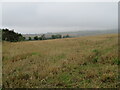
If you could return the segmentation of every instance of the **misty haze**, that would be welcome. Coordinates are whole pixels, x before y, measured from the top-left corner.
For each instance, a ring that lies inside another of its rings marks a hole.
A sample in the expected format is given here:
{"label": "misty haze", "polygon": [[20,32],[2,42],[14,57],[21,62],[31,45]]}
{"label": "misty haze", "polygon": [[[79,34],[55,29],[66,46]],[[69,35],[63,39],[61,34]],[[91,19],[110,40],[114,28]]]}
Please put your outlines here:
{"label": "misty haze", "polygon": [[118,51],[118,2],[39,2],[33,3],[31,2],[27,3],[23,2],[19,3],[14,2],[6,3],[2,3],[2,13],[0,16],[0,18],[2,14],[2,27],[0,29],[0,34],[2,34],[0,38],[2,40],[0,43],[0,47],[2,54],[2,65],[2,69],[0,74],[2,78],[2,81],[0,81],[0,87],[7,88],[118,88],[119,86],[118,75],[119,77],[118,70],[118,65],[120,65],[120,59],[118,58],[118,54],[120,55]]}
{"label": "misty haze", "polygon": [[117,29],[118,11],[117,3],[99,2],[89,2],[85,3],[79,2],[45,2],[40,2],[38,3],[3,3],[2,6],[2,24],[4,28],[6,28],[15,29],[17,32],[29,34],[30,33],[37,33],[56,32],[77,31],[86,30],[106,30]]}

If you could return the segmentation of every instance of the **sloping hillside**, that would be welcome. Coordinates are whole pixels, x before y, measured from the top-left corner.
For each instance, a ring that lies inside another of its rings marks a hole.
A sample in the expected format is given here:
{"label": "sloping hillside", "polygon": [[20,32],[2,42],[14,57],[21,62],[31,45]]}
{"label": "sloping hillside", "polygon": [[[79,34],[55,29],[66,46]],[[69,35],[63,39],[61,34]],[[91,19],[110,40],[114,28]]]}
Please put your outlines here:
{"label": "sloping hillside", "polygon": [[30,87],[39,88],[63,88],[61,87],[70,88],[114,88],[118,87],[118,66],[120,63],[118,60],[118,35],[116,34],[108,34],[104,35],[92,36],[87,36],[76,38],[56,39],[54,40],[36,41],[17,42],[15,43],[3,42],[3,86],[6,87],[17,87],[32,88]]}

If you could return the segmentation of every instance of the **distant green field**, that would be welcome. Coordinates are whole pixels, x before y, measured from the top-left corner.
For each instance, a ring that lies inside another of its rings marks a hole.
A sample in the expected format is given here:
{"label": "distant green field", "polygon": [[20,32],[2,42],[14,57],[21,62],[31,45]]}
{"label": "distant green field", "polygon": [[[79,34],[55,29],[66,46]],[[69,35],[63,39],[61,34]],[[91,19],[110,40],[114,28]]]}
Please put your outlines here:
{"label": "distant green field", "polygon": [[117,88],[118,86],[118,66],[120,63],[120,61],[118,61],[118,35],[116,34],[105,34],[107,35],[90,36],[86,36],[77,38],[55,39],[53,40],[35,41],[17,42],[13,43],[7,42],[3,42],[3,87],[16,88]]}

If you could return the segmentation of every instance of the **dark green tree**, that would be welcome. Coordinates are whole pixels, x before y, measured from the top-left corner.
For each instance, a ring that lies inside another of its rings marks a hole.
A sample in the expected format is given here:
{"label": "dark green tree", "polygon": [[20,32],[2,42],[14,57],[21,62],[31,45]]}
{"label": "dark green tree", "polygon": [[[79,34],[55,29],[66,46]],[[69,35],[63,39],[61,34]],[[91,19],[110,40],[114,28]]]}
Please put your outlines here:
{"label": "dark green tree", "polygon": [[67,38],[71,37],[67,34],[66,37]]}
{"label": "dark green tree", "polygon": [[30,38],[29,36],[28,40],[32,40],[31,36]]}
{"label": "dark green tree", "polygon": [[35,35],[34,40],[38,40],[39,39],[37,35],[36,37]]}
{"label": "dark green tree", "polygon": [[41,34],[41,39],[44,40],[46,40],[45,34],[43,34],[42,36]]}
{"label": "dark green tree", "polygon": [[4,41],[8,41],[13,42],[22,41],[26,39],[22,36],[22,35],[15,32],[13,31],[15,30],[10,30],[6,28],[7,29],[2,29],[2,40]]}
{"label": "dark green tree", "polygon": [[56,36],[54,35],[52,35],[52,39],[56,39]]}
{"label": "dark green tree", "polygon": [[62,38],[62,35],[58,34],[57,35],[53,35],[51,36],[53,40],[54,39]]}
{"label": "dark green tree", "polygon": [[68,35],[63,36],[63,38],[67,38],[71,37],[67,34]]}
{"label": "dark green tree", "polygon": [[42,37],[39,37],[39,40],[42,40]]}

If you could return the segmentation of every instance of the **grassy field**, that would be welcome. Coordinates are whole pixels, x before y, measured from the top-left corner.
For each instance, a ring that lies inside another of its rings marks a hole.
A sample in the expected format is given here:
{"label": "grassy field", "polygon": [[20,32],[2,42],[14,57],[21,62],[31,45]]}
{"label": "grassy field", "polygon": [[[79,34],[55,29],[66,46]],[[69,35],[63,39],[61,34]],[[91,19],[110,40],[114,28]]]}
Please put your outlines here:
{"label": "grassy field", "polygon": [[35,41],[18,42],[14,43],[7,42],[3,42],[3,86],[6,87],[11,87],[15,88],[17,87],[32,88],[30,87],[37,88],[89,88],[117,88],[118,86],[118,66],[120,63],[118,60],[118,35],[116,34],[107,34],[105,35],[91,36],[87,36],[76,38],[57,39],[53,40]]}

